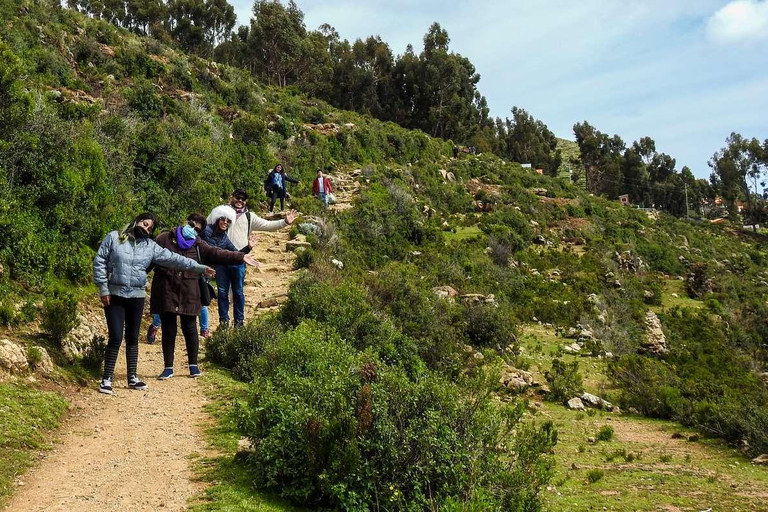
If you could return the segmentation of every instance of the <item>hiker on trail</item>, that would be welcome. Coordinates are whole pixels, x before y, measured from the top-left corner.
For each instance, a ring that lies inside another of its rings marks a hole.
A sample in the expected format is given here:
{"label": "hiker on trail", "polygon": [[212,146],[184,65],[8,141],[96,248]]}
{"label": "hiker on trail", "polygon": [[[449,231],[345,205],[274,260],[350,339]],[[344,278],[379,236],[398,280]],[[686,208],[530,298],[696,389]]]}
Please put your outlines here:
{"label": "hiker on trail", "polygon": [[[255,231],[275,231],[292,224],[298,213],[294,210],[289,210],[283,220],[268,221],[251,213],[246,206],[248,195],[244,189],[236,189],[230,198],[230,205],[236,212],[235,220],[230,225],[226,233],[236,250],[241,250],[248,245],[251,233]],[[245,298],[244,294],[245,266],[241,265],[223,265],[217,266],[217,285],[218,305],[220,328],[227,328],[229,324],[229,291],[231,286],[233,294],[233,311],[235,328],[244,324],[244,316]]]}
{"label": "hiker on trail", "polygon": [[99,389],[101,393],[112,394],[112,380],[117,359],[124,334],[126,341],[126,356],[128,385],[130,389],[143,390],[148,386],[137,377],[139,331],[146,293],[147,268],[154,264],[161,265],[198,276],[204,274],[211,276],[216,275],[213,269],[194,260],[174,253],[158,245],[151,237],[157,222],[151,213],[143,213],[137,217],[121,231],[112,231],[104,238],[93,261],[94,281],[98,288],[106,319],[109,339],[105,352],[104,371]]}
{"label": "hiker on trail", "polygon": [[454,145],[452,149],[454,159],[458,159],[459,153],[459,147],[456,145]]}
{"label": "hiker on trail", "polygon": [[[158,379],[164,380],[173,376],[174,351],[178,317],[185,340],[189,366],[190,376],[197,377],[201,375],[197,360],[199,345],[196,320],[201,308],[199,276],[158,265],[152,282],[150,302],[150,313],[160,314],[162,325],[162,347],[165,367]],[[241,252],[226,251],[210,245],[200,238],[206,226],[206,220],[201,214],[190,214],[186,224],[160,234],[156,240],[158,245],[172,252],[200,262],[235,265],[239,264],[258,265],[251,257]]]}
{"label": "hiker on trail", "polygon": [[[233,251],[237,251],[227,236],[227,230],[234,221],[236,217],[236,211],[229,205],[222,205],[213,209],[207,219],[207,224],[201,238],[210,245],[224,250]],[[200,327],[200,337],[206,339],[210,337],[209,320],[209,313],[208,306],[201,304],[199,317]],[[161,319],[159,314],[154,314],[147,333],[147,343],[150,344],[154,343],[158,331],[162,324]],[[257,240],[256,234],[252,233],[249,238],[249,243],[239,251],[245,254],[249,253],[256,244]]]}
{"label": "hiker on trail", "polygon": [[313,182],[313,195],[317,197],[321,200],[327,209],[329,202],[329,197],[332,193],[332,187],[329,179],[323,175],[322,171],[318,169],[317,174],[317,178]]}
{"label": "hiker on trail", "polygon": [[273,213],[274,205],[278,197],[280,200],[280,211],[284,210],[284,203],[287,193],[287,181],[298,185],[299,181],[287,175],[284,170],[282,164],[277,164],[269,174],[265,182],[265,189],[267,197],[270,199],[270,213]]}

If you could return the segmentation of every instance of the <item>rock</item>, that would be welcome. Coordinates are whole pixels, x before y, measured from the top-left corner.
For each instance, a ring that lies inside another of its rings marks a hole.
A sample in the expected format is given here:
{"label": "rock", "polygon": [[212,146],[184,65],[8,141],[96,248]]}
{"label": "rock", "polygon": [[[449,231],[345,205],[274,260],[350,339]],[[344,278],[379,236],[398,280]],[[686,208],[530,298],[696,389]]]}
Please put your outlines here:
{"label": "rock", "polygon": [[592,293],[587,297],[587,301],[595,305],[599,303],[600,301],[600,299],[598,295],[594,293]]}
{"label": "rock", "polygon": [[438,171],[444,180],[446,180],[448,172],[444,169],[441,169]]}
{"label": "rock", "polygon": [[760,373],[758,376],[763,382],[768,383],[768,372],[762,372],[764,373]]}
{"label": "rock", "polygon": [[534,220],[530,220],[529,223],[531,227],[539,227],[539,223]]}
{"label": "rock", "polygon": [[563,349],[564,352],[570,354],[577,354],[581,351],[582,347],[580,344],[574,342],[574,343],[565,346]]}
{"label": "rock", "polygon": [[20,373],[25,371],[29,368],[26,351],[24,347],[7,339],[0,339],[0,367],[12,373]]}
{"label": "rock", "polygon": [[546,245],[546,240],[542,235],[538,235],[534,237],[532,242],[536,245]]}
{"label": "rock", "polygon": [[450,172],[448,172],[446,177],[449,182],[455,182],[456,180],[454,173]]}
{"label": "rock", "polygon": [[768,454],[761,454],[761,455],[753,459],[752,458],[752,463],[756,465],[768,465]]}
{"label": "rock", "polygon": [[27,355],[31,355],[35,350],[38,354],[39,360],[35,362],[30,361],[30,365],[33,366],[34,370],[46,376],[51,374],[54,369],[54,365],[52,360],[45,348],[38,346],[33,346]]}
{"label": "rock", "polygon": [[264,309],[279,306],[287,301],[287,295],[280,295],[265,299],[259,302],[257,306],[258,309]]}
{"label": "rock", "polygon": [[605,312],[601,312],[598,316],[597,318],[600,323],[604,325],[605,324],[607,323],[607,319],[606,314]]}
{"label": "rock", "polygon": [[596,443],[596,438],[591,436],[587,438],[587,442],[590,443]]}
{"label": "rock", "polygon": [[73,362],[76,358],[80,358],[84,356],[90,348],[95,336],[99,336],[99,332],[90,325],[87,318],[80,313],[77,314],[77,326],[66,336],[62,342],[62,349],[68,361]]}
{"label": "rock", "polygon": [[581,399],[577,397],[575,397],[569,400],[568,400],[566,404],[569,409],[581,411],[585,410],[585,407]]}
{"label": "rock", "polygon": [[535,195],[540,196],[546,196],[548,192],[548,190],[544,188],[535,188],[531,190]]}
{"label": "rock", "polygon": [[593,340],[594,338],[593,332],[589,329],[585,328],[582,328],[579,332],[577,338],[580,342],[582,342],[586,340]]}
{"label": "rock", "polygon": [[286,251],[294,251],[299,248],[311,248],[311,243],[305,241],[297,240],[290,240],[286,242]]}
{"label": "rock", "polygon": [[238,440],[237,451],[236,453],[239,455],[245,455],[255,453],[255,450],[249,438],[243,438]]}
{"label": "rock", "polygon": [[613,410],[613,405],[609,402],[595,395],[585,392],[580,397],[583,403],[589,406],[608,410]]}
{"label": "rock", "polygon": [[575,462],[573,463],[572,464],[571,469],[575,471],[580,469],[580,465],[579,467]]}
{"label": "rock", "polygon": [[666,338],[664,334],[659,320],[656,314],[652,311],[648,311],[646,314],[645,321],[646,335],[645,340],[641,345],[641,351],[653,355],[662,355],[667,353]]}
{"label": "rock", "polygon": [[672,292],[671,297],[675,298],[679,298],[679,295],[677,293],[673,293]]}
{"label": "rock", "polygon": [[476,352],[473,354],[473,358],[477,361],[483,361],[484,359],[484,355],[480,352]]}
{"label": "rock", "polygon": [[613,287],[616,289],[620,289],[622,288],[622,284],[620,280],[616,279],[613,283]]}
{"label": "rock", "polygon": [[648,290],[644,290],[643,294],[645,299],[650,299],[654,297],[654,293],[652,291]]}
{"label": "rock", "polygon": [[441,298],[446,299],[452,299],[456,297],[458,293],[455,289],[447,285],[435,287],[432,290],[434,294]]}
{"label": "rock", "polygon": [[546,273],[546,277],[550,279],[558,279],[562,276],[562,272],[559,269],[555,268],[556,269],[551,269]]}
{"label": "rock", "polygon": [[450,225],[447,221],[443,221],[441,228],[444,230],[448,230],[450,229]]}
{"label": "rock", "polygon": [[331,259],[331,263],[339,270],[342,270],[344,267],[344,265],[342,261],[335,259]]}
{"label": "rock", "polygon": [[459,297],[462,301],[466,302],[480,304],[478,303],[496,304],[495,297],[492,293],[486,296],[481,294],[464,294]]}
{"label": "rock", "polygon": [[526,371],[517,369],[513,367],[507,367],[503,370],[500,382],[501,385],[506,388],[517,392],[521,392],[534,385],[534,380],[532,374]]}

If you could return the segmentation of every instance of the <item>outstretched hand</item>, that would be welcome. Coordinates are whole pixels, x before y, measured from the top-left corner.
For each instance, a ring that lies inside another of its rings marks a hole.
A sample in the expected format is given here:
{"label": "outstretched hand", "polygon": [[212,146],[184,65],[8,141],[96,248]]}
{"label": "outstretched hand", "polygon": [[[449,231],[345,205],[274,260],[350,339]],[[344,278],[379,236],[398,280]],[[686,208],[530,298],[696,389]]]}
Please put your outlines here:
{"label": "outstretched hand", "polygon": [[210,267],[206,267],[205,274],[208,277],[215,277],[216,273],[215,269],[214,269]]}
{"label": "outstretched hand", "polygon": [[298,215],[298,213],[295,209],[291,209],[291,210],[287,212],[284,219],[287,225],[288,225],[292,224]]}
{"label": "outstretched hand", "polygon": [[258,262],[255,258],[250,255],[245,255],[243,259],[243,260],[246,265],[251,266],[256,268],[260,267]]}

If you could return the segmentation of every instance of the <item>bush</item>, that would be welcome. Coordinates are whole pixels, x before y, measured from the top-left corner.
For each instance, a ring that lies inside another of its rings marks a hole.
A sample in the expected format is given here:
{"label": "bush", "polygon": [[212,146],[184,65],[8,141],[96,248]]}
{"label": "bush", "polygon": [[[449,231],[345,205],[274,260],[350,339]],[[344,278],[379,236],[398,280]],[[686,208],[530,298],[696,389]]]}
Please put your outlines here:
{"label": "bush", "polygon": [[5,300],[0,302],[0,325],[10,326],[16,323],[16,314],[15,309],[11,303]]}
{"label": "bush", "polygon": [[[332,331],[311,322],[302,324],[265,349],[264,355],[256,360],[250,402],[238,410],[239,425],[258,449],[247,460],[254,468],[258,484],[280,490],[281,495],[303,504],[346,510],[369,510],[374,503],[386,503],[397,509],[420,510],[487,498],[494,509],[531,510],[539,507],[537,493],[550,476],[551,462],[541,457],[556,441],[556,433],[549,423],[538,428],[522,427],[515,438],[511,433],[523,414],[523,406],[497,405],[484,393],[464,390],[429,371],[412,380],[401,370],[384,364],[371,352],[359,353]],[[511,450],[517,454],[512,458],[503,455]]]}
{"label": "bush", "polygon": [[587,472],[586,476],[589,483],[596,483],[604,477],[604,471],[600,469],[592,469]]}
{"label": "bush", "polygon": [[236,378],[246,381],[252,380],[252,365],[256,358],[262,354],[266,346],[275,342],[284,330],[275,314],[269,314],[260,316],[238,329],[218,329],[206,343],[206,355],[213,361],[233,371]]}
{"label": "bush", "polygon": [[44,301],[42,315],[42,326],[45,332],[58,342],[62,341],[70,331],[78,325],[77,313],[78,297],[74,291],[63,288],[55,288]]}
{"label": "bush", "polygon": [[549,396],[551,400],[558,402],[565,402],[576,396],[580,396],[583,392],[582,376],[578,371],[578,362],[576,361],[569,363],[564,362],[558,358],[552,360],[552,367],[551,371],[546,372],[545,377],[550,386],[551,392]]}
{"label": "bush", "polygon": [[307,268],[314,262],[315,256],[315,251],[310,247],[306,248],[301,248],[296,250],[297,257],[294,265],[296,269]]}
{"label": "bush", "polygon": [[603,425],[599,430],[596,436],[597,440],[602,441],[612,441],[614,434],[614,430],[612,426],[608,425]]}

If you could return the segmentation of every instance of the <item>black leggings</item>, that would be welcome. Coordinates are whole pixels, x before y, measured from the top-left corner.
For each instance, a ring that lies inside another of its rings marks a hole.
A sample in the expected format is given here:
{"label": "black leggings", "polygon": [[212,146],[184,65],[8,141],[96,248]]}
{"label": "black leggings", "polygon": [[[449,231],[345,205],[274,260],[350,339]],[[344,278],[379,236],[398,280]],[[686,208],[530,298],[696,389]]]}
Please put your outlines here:
{"label": "black leggings", "polygon": [[280,201],[280,207],[282,211],[284,208],[285,193],[282,188],[276,185],[273,185],[270,190],[269,196],[270,198],[270,212],[272,212],[276,201],[279,197]]}
{"label": "black leggings", "polygon": [[104,308],[109,338],[105,352],[104,371],[103,378],[112,379],[121,344],[125,332],[127,373],[128,378],[137,375],[138,351],[138,341],[145,298],[128,298],[112,295],[110,299],[110,305]]}
{"label": "black leggings", "polygon": [[177,333],[177,316],[181,325],[181,329],[185,339],[189,365],[197,365],[198,361],[199,341],[197,329],[197,315],[182,315],[167,312],[160,314],[162,326],[162,346],[165,368],[172,368],[174,363],[175,340]]}

